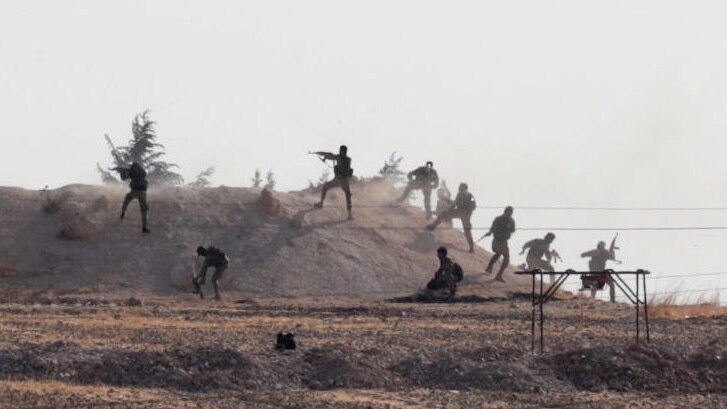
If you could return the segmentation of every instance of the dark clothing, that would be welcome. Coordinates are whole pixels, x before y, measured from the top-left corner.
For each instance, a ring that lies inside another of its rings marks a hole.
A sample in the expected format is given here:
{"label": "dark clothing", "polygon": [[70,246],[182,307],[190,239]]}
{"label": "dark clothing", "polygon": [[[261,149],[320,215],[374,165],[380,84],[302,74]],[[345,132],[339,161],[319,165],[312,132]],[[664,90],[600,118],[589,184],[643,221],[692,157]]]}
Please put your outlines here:
{"label": "dark clothing", "polygon": [[[529,269],[537,269],[548,272],[552,272],[555,270],[553,266],[550,262],[552,258],[553,254],[550,248],[550,243],[545,238],[541,239],[535,239],[528,242],[523,245],[523,249],[529,248],[526,258],[526,260]],[[554,275],[550,275],[551,284],[554,280]],[[542,259],[544,255],[546,259]]]}
{"label": "dark clothing", "polygon": [[541,259],[544,255],[549,262],[551,258],[550,244],[547,240],[543,239],[534,239],[524,244],[523,248],[529,248],[528,253],[527,251],[526,259]]}
{"label": "dark clothing", "polygon": [[352,208],[351,194],[350,185],[350,178],[346,177],[342,177],[336,176],[332,181],[327,182],[322,186],[321,201],[320,203],[322,204],[326,197],[328,190],[335,187],[340,187],[343,191],[345,195],[347,209],[350,215]]}
{"label": "dark clothing", "polygon": [[147,225],[147,218],[149,207],[147,201],[146,195],[148,184],[145,171],[141,166],[134,162],[128,169],[121,169],[121,176],[123,180],[129,179],[131,180],[129,186],[131,190],[125,197],[122,206],[121,220],[123,219],[131,201],[135,199],[139,201],[142,220],[142,232],[148,232]]}
{"label": "dark clothing", "polygon": [[421,190],[424,200],[424,205],[427,219],[431,218],[432,213],[431,206],[431,199],[432,187],[429,183],[425,182],[421,182],[417,180],[411,180],[407,185],[402,195],[399,200],[399,203],[407,199],[413,190]]}
{"label": "dark clothing", "polygon": [[[597,248],[592,250],[582,253],[581,257],[590,257],[588,265],[590,271],[594,272],[598,272],[606,270],[606,264],[608,260],[615,260],[615,256],[614,252],[603,248]],[[584,287],[588,279],[597,282],[597,288],[593,289],[591,293],[592,297],[595,298],[596,289],[602,289],[607,283],[609,286],[609,296],[611,302],[615,302],[615,287],[611,277],[605,274],[593,275],[585,276],[581,279],[584,281]]]}
{"label": "dark clothing", "polygon": [[527,265],[529,269],[533,270],[537,269],[548,272],[552,272],[555,271],[554,266],[548,261],[550,260],[545,260],[541,258],[529,257],[529,255],[526,259]]}
{"label": "dark clothing", "polygon": [[440,261],[440,267],[436,272],[434,277],[427,285],[427,289],[432,290],[443,290],[445,289],[449,291],[450,295],[454,295],[456,291],[456,279],[454,275],[454,263],[448,256],[444,260]]}
{"label": "dark clothing", "polygon": [[142,229],[147,231],[147,217],[149,208],[146,196],[147,194],[145,190],[136,190],[132,189],[125,197],[122,206],[122,213],[121,218],[123,219],[127,210],[128,206],[132,200],[137,199],[139,203],[141,213],[142,221]]}
{"label": "dark clothing", "polygon": [[410,182],[415,181],[421,184],[426,184],[430,186],[435,190],[439,185],[439,180],[438,173],[432,168],[428,166],[422,166],[410,172],[407,176]]}
{"label": "dark clothing", "polygon": [[209,267],[220,267],[229,263],[229,261],[225,253],[215,247],[212,246],[206,249],[206,254],[203,267],[203,273]]}
{"label": "dark clothing", "polygon": [[459,192],[455,199],[455,208],[462,210],[474,211],[476,207],[476,202],[473,195],[469,192]]}
{"label": "dark clothing", "polygon": [[476,203],[472,194],[468,192],[459,192],[455,200],[453,207],[443,212],[437,217],[433,223],[427,226],[428,229],[433,230],[441,223],[455,218],[461,219],[465,236],[468,243],[470,252],[474,252],[474,241],[472,235],[471,215],[476,207]]}
{"label": "dark clothing", "polygon": [[431,204],[431,197],[432,189],[438,188],[439,182],[439,178],[436,170],[428,166],[422,166],[409,173],[407,177],[409,181],[399,201],[403,201],[407,199],[410,193],[414,190],[421,190],[424,198],[424,205],[427,219],[430,219],[432,215]]}
{"label": "dark clothing", "polygon": [[351,158],[347,156],[341,155],[340,154],[331,156],[330,159],[336,161],[336,165],[334,167],[334,175],[337,177],[343,177],[348,178],[353,176],[353,170],[351,167]]}
{"label": "dark clothing", "polygon": [[434,223],[438,224],[445,220],[450,220],[454,218],[457,218],[461,220],[464,231],[470,231],[472,228],[471,219],[472,211],[463,209],[451,208],[442,213],[435,221]]}
{"label": "dark clothing", "polygon": [[337,161],[334,167],[334,179],[325,183],[322,187],[321,198],[320,202],[315,206],[321,208],[326,197],[328,190],[335,187],[339,187],[344,191],[347,209],[350,219],[352,216],[352,208],[350,184],[350,179],[353,175],[353,170],[351,167],[351,158],[345,155],[337,154],[339,155],[326,154],[325,159]]}
{"label": "dark clothing", "polygon": [[195,287],[195,292],[199,294],[202,299],[203,295],[200,285],[205,284],[206,274],[209,267],[214,267],[215,271],[212,277],[212,282],[214,287],[216,299],[220,299],[219,286],[219,281],[223,273],[229,265],[229,260],[225,254],[225,253],[215,247],[210,247],[206,249],[206,253],[200,274],[193,278],[193,284]]}
{"label": "dark clothing", "polygon": [[503,260],[496,278],[498,280],[503,281],[502,276],[510,261],[508,241],[515,230],[515,220],[510,216],[503,214],[494,219],[490,229],[493,236],[492,247],[494,254],[490,260],[485,270],[487,272],[491,272],[495,263],[499,260],[500,256],[503,256]]}
{"label": "dark clothing", "polygon": [[493,236],[496,241],[503,241],[509,240],[511,236],[515,231],[515,222],[513,218],[504,214],[499,216],[494,219],[490,231],[492,232]]}
{"label": "dark clothing", "polygon": [[147,173],[139,164],[133,163],[129,169],[127,175],[130,180],[131,180],[129,185],[132,190],[139,191],[147,191],[148,183],[146,179]]}
{"label": "dark clothing", "polygon": [[605,248],[601,249],[597,249],[591,250],[582,254],[581,257],[590,257],[589,264],[589,271],[604,271],[606,268],[606,261],[615,259],[615,254]]}

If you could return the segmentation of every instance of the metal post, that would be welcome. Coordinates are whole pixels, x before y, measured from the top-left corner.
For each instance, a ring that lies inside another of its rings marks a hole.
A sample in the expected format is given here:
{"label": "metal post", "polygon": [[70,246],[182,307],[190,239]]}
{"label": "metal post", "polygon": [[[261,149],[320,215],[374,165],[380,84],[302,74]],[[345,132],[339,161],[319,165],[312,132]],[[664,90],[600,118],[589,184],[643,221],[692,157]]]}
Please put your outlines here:
{"label": "metal post", "polygon": [[540,308],[540,351],[542,355],[544,348],[544,329],[543,300],[543,273],[541,269],[540,278],[540,302],[539,300]]}
{"label": "metal post", "polygon": [[639,345],[639,335],[640,337],[639,330],[639,319],[640,321],[639,312],[640,308],[639,304],[641,301],[639,295],[639,289],[640,285],[639,280],[639,275],[637,272],[636,277],[636,344]]}
{"label": "metal post", "polygon": [[536,281],[535,274],[532,274],[532,301],[531,324],[531,351],[534,355],[535,347],[535,320],[536,296],[535,279]]}
{"label": "metal post", "polygon": [[650,342],[650,333],[648,313],[648,301],[646,283],[646,273],[642,271],[642,278],[644,297],[644,310],[646,329],[647,342]]}

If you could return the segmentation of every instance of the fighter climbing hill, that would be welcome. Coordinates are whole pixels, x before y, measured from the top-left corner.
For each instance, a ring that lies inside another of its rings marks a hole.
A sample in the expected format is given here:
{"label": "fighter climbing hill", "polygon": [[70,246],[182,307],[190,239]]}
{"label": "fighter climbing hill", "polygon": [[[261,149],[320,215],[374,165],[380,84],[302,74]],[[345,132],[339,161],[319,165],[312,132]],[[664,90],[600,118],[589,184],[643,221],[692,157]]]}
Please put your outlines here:
{"label": "fighter climbing hill", "polygon": [[130,202],[135,199],[139,202],[142,220],[142,233],[149,233],[147,222],[147,216],[149,208],[147,201],[147,193],[148,183],[146,178],[147,173],[139,163],[135,162],[129,167],[122,167],[118,166],[109,170],[118,172],[122,180],[130,180],[129,186],[131,190],[125,197],[122,205],[122,209],[120,219],[123,220]]}
{"label": "fighter climbing hill", "polygon": [[320,201],[313,206],[318,209],[322,208],[328,191],[332,188],[339,187],[344,191],[349,220],[353,219],[352,212],[352,206],[350,184],[350,180],[353,175],[353,170],[351,167],[351,159],[347,154],[347,146],[341,144],[338,155],[329,152],[317,151],[308,153],[318,155],[323,162],[329,160],[335,162],[334,169],[334,176],[333,180],[326,182],[322,187],[321,197]]}
{"label": "fighter climbing hill", "polygon": [[398,201],[400,203],[407,199],[412,191],[417,190],[421,190],[424,198],[424,203],[427,220],[431,219],[432,215],[431,202],[431,196],[432,190],[439,187],[439,177],[436,171],[433,167],[433,162],[429,161],[424,165],[412,171],[407,174],[408,183],[402,195]]}

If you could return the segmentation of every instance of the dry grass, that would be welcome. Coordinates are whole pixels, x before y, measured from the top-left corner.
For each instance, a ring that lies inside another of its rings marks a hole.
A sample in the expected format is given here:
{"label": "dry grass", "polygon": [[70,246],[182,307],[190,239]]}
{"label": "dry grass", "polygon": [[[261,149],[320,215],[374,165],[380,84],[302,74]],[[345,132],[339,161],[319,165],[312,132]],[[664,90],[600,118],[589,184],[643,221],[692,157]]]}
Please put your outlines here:
{"label": "dry grass", "polygon": [[727,306],[721,305],[718,293],[710,298],[706,298],[705,296],[701,296],[695,300],[681,300],[679,296],[675,294],[670,294],[663,297],[652,299],[648,304],[649,310],[649,314],[654,317],[685,318],[699,316],[716,316],[727,315]]}

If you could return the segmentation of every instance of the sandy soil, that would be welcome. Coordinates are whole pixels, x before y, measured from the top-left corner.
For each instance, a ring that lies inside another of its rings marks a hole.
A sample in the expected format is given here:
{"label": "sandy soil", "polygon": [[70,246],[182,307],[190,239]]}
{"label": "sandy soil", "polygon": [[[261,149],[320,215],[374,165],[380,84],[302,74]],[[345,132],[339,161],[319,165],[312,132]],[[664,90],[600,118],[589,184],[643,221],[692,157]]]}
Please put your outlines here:
{"label": "sandy soil", "polygon": [[[122,291],[172,295],[189,292],[195,267],[197,245],[216,245],[227,253],[232,262],[223,277],[223,289],[254,297],[348,296],[375,298],[406,294],[425,285],[438,265],[435,252],[438,246],[445,245],[468,276],[481,275],[491,254],[480,247],[475,254],[468,253],[463,233],[443,226],[433,233],[423,228],[428,224],[420,208],[394,205],[399,193],[389,182],[380,179],[353,184],[355,221],[347,221],[343,195],[339,190],[332,190],[323,210],[312,210],[320,194],[314,190],[274,194],[280,202],[280,213],[271,217],[259,204],[261,189],[224,187],[208,189],[172,188],[149,190],[151,235],[141,235],[138,204],[132,202],[125,220],[119,221],[121,204],[128,188],[74,185],[45,193],[14,188],[0,188],[0,275],[10,287],[77,291],[84,288],[96,294]],[[506,286],[492,287],[513,290],[525,280],[513,277]]]}
{"label": "sandy soil", "polygon": [[[651,344],[634,345],[633,312],[629,307],[585,300],[556,301],[549,305],[545,355],[530,354],[529,302],[521,299],[479,303],[413,304],[345,299],[246,299],[243,303],[200,301],[191,295],[179,298],[141,298],[141,306],[133,300],[72,297],[45,298],[0,305],[0,408],[82,407],[157,408],[290,408],[575,407],[580,408],[727,407],[727,318],[653,319]],[[299,349],[283,353],[273,350],[277,331],[294,331]]]}

